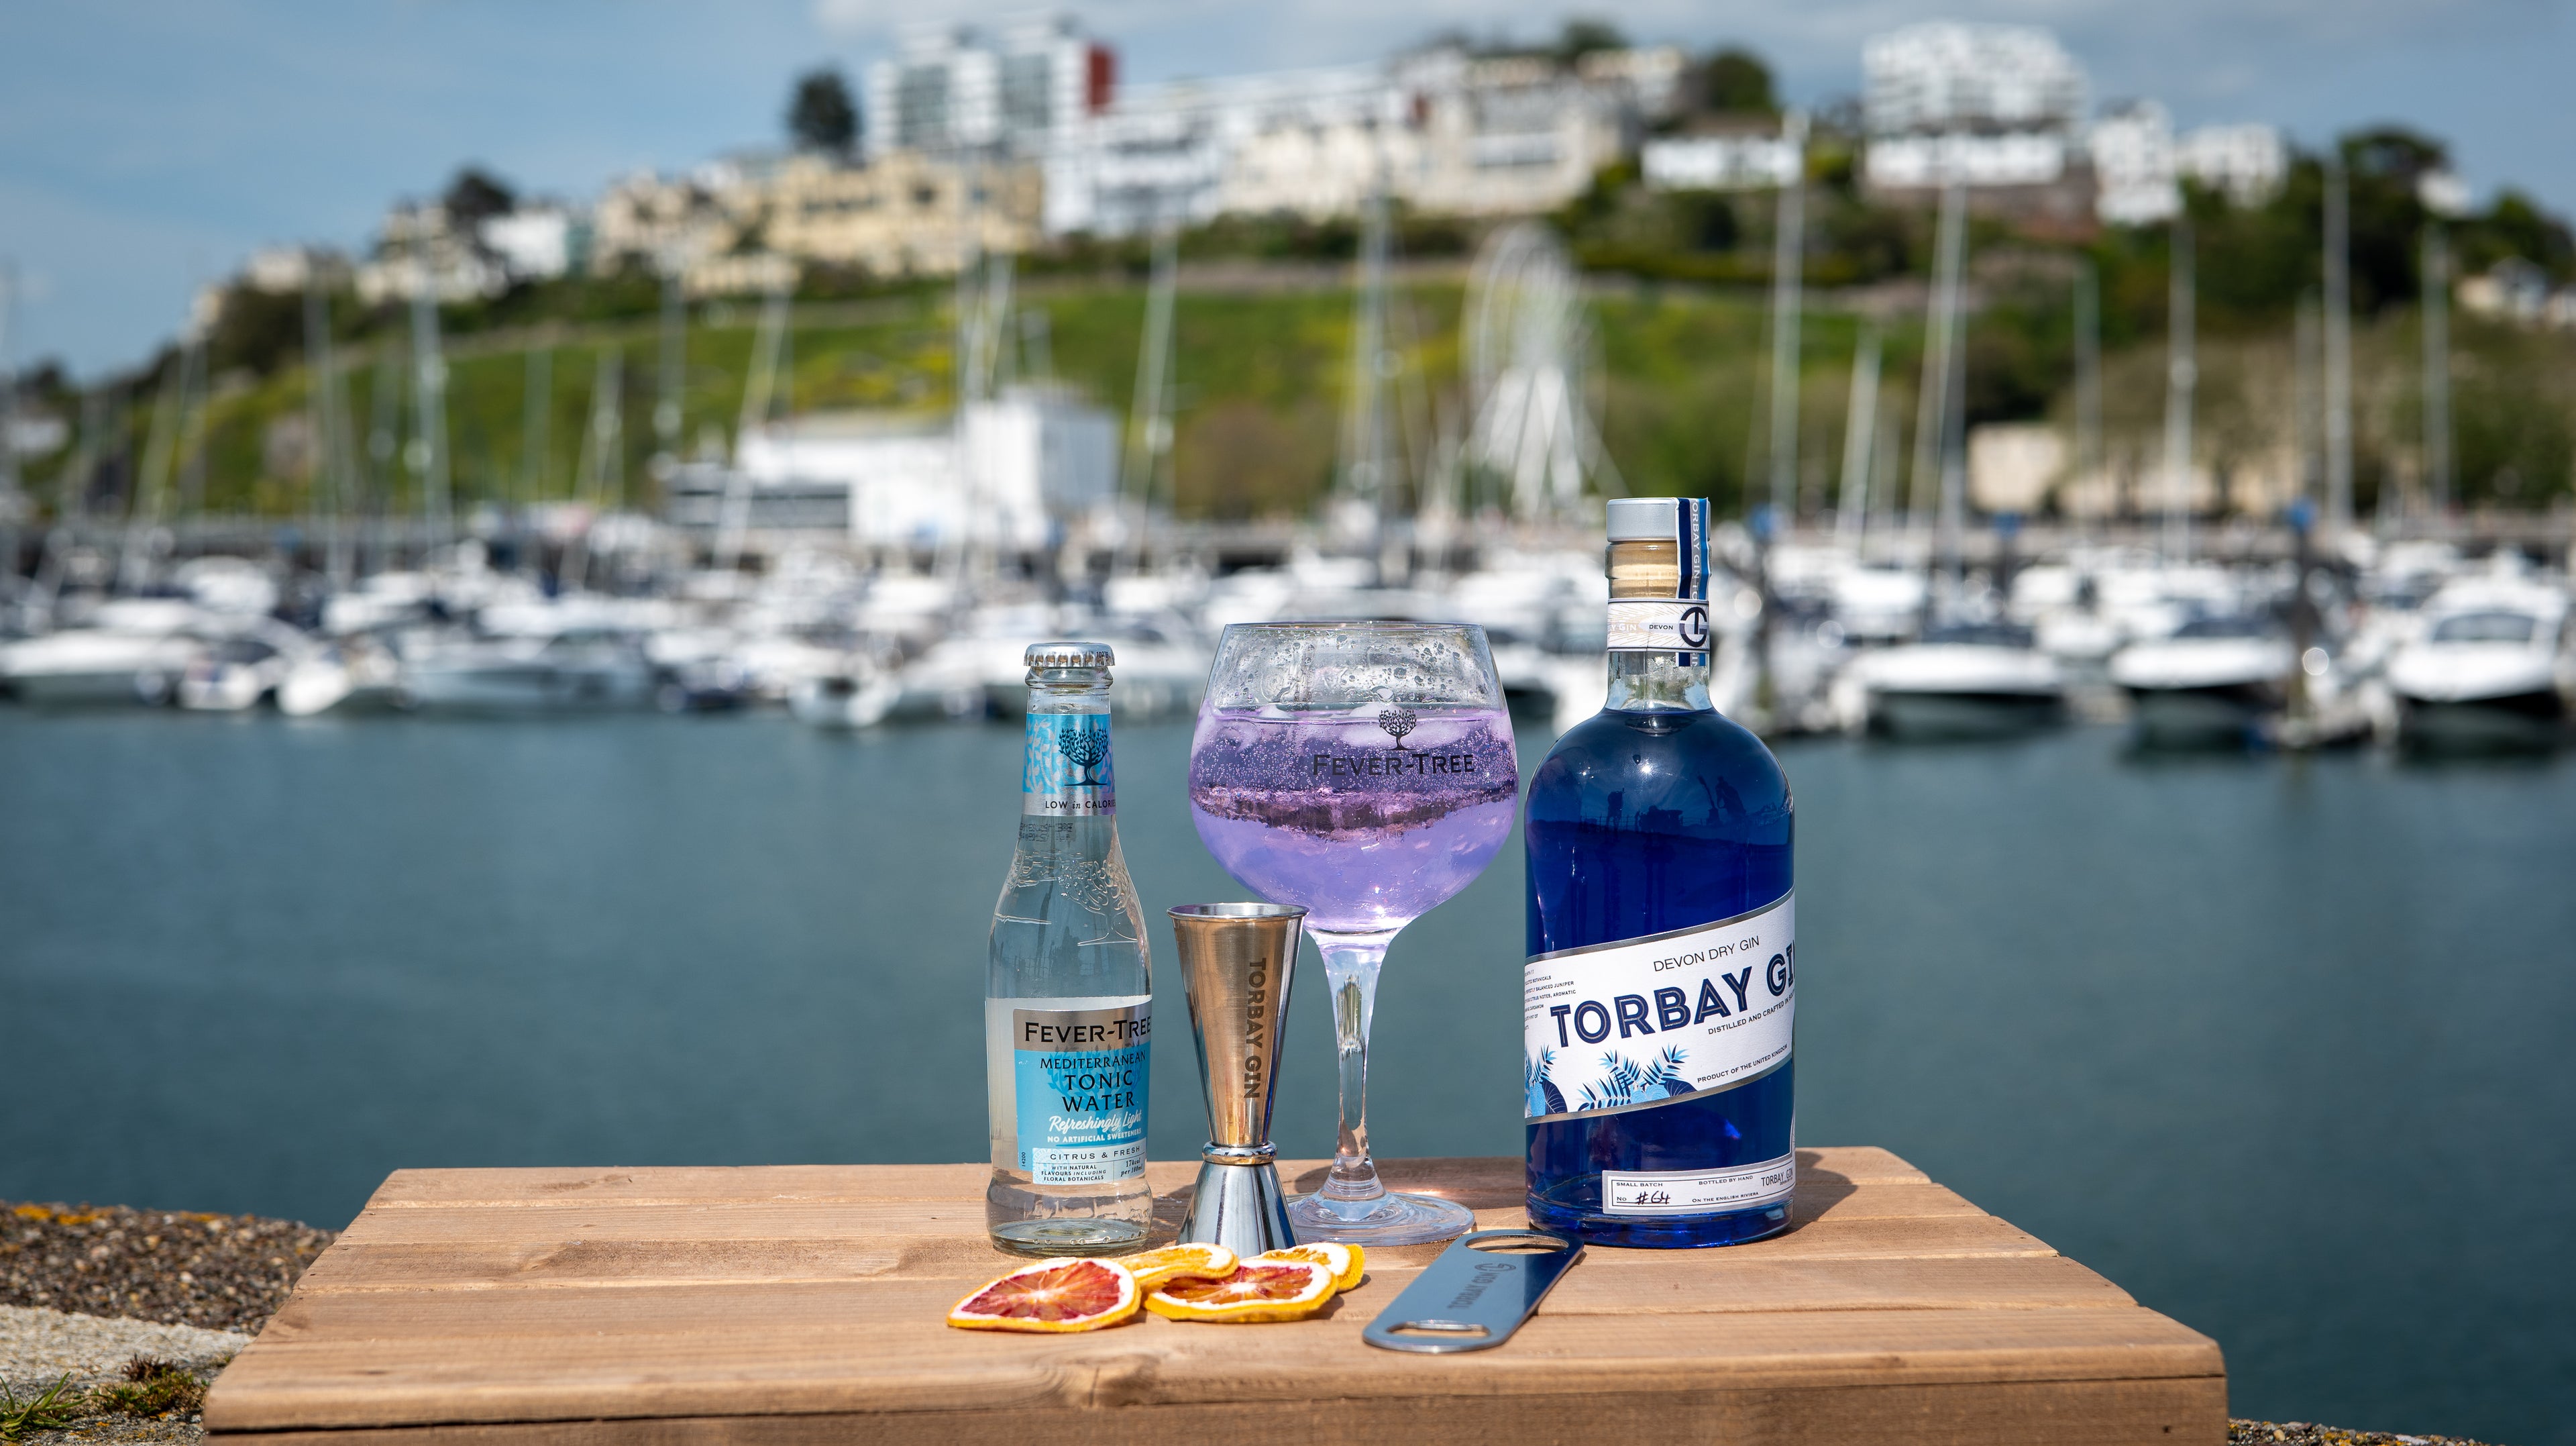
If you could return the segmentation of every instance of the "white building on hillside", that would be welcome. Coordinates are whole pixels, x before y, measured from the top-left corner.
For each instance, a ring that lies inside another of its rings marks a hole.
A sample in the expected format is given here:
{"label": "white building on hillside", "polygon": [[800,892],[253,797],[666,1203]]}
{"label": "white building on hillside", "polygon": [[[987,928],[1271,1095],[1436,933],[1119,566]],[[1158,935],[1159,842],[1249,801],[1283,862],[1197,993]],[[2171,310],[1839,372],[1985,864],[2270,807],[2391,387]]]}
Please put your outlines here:
{"label": "white building on hillside", "polygon": [[1907,26],[1867,41],[1863,53],[1865,122],[1871,135],[2045,132],[2068,133],[2080,128],[2088,109],[2089,81],[2081,65],[2044,28],[1932,22]]}
{"label": "white building on hillside", "polygon": [[979,151],[1034,158],[1053,148],[1083,120],[1109,106],[1115,86],[1115,53],[1085,37],[1071,16],[1055,15],[1018,20],[990,30],[944,22],[921,22],[902,31],[898,58],[872,63],[866,75],[864,140],[871,156],[896,151],[944,153]]}
{"label": "white building on hillside", "polygon": [[477,231],[484,248],[497,258],[513,279],[542,280],[558,279],[585,264],[591,231],[587,220],[558,204],[523,205],[504,215],[486,218]]}
{"label": "white building on hillside", "polygon": [[2236,205],[2259,205],[2278,193],[2287,175],[2287,147],[2277,128],[2254,124],[2204,127],[2177,137],[2165,108],[2152,101],[2138,101],[2112,110],[2093,126],[2088,143],[2097,178],[2097,214],[2106,224],[2149,225],[2173,218],[2181,209],[2180,182],[2187,179],[2223,193]]}
{"label": "white building on hillside", "polygon": [[483,247],[479,237],[452,223],[444,204],[434,201],[397,204],[386,213],[373,258],[357,266],[354,277],[356,293],[369,306],[392,300],[408,300],[425,290],[440,303],[458,303],[493,298],[507,290],[510,280],[506,267]]}
{"label": "white building on hillside", "polygon": [[2181,175],[2225,194],[2240,207],[2264,204],[2278,194],[2286,180],[2288,165],[2287,144],[2277,128],[2263,124],[2209,125],[2182,135],[2176,146],[2176,164]]}
{"label": "white building on hillside", "polygon": [[1101,507],[1115,493],[1117,424],[1106,412],[1045,388],[1011,388],[998,398],[968,404],[962,425],[950,414],[814,413],[749,432],[739,441],[735,470],[693,467],[670,491],[670,520],[679,525],[713,529],[727,526],[726,508],[739,507],[743,524],[754,530],[818,525],[839,516],[855,544],[924,550],[963,541],[1021,551],[1046,546],[1056,524]]}
{"label": "white building on hillside", "polygon": [[1799,149],[1783,136],[1768,134],[1666,136],[1645,142],[1640,160],[1643,178],[1650,187],[1665,190],[1771,190],[1787,184],[1800,174]]}
{"label": "white building on hillside", "polygon": [[2168,112],[2155,101],[2136,101],[2110,111],[2090,130],[2089,147],[2097,179],[2096,213],[2103,222],[2115,225],[2144,225],[2164,221],[2179,213],[2181,200],[2177,177],[2174,136]]}
{"label": "white building on hillside", "polygon": [[1475,57],[1445,47],[1388,63],[1173,83],[1127,94],[1083,123],[1047,156],[1046,225],[1049,233],[1135,234],[1162,220],[1196,224],[1223,215],[1285,214],[1314,219],[1353,215],[1377,188],[1422,211],[1451,214],[1510,214],[1549,210],[1582,193],[1599,169],[1631,151],[1647,122],[1669,112],[1678,90],[1683,58],[1672,48],[1594,53],[1569,68],[1542,56]]}
{"label": "white building on hillside", "polygon": [[613,183],[595,204],[588,262],[591,270],[605,275],[631,265],[657,270],[671,265],[685,269],[731,248],[739,237],[739,220],[727,198],[745,184],[749,173],[740,164],[716,163],[677,177],[638,171]]}
{"label": "white building on hillside", "polygon": [[2089,82],[2081,65],[2042,28],[1937,22],[1913,25],[1873,38],[1864,45],[1865,179],[1874,190],[1919,191],[1957,182],[1986,189],[2048,189],[2067,179],[2088,105]]}

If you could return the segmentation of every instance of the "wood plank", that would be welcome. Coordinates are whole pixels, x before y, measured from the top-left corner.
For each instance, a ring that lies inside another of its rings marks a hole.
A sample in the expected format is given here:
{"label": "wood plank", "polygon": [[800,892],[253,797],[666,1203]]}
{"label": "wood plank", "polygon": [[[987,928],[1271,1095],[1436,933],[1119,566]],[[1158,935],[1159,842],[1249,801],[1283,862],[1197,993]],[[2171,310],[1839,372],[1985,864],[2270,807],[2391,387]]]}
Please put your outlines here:
{"label": "wood plank", "polygon": [[591,1420],[411,1428],[222,1433],[238,1446],[880,1446],[934,1439],[949,1446],[1193,1446],[1221,1440],[1275,1440],[1331,1446],[1496,1446],[1600,1446],[1601,1441],[1720,1441],[1758,1446],[1989,1446],[2012,1441],[2046,1442],[2050,1446],[2221,1446],[2225,1439],[2225,1380],[2209,1377],[1826,1388],[1718,1389],[1642,1396],[1636,1393],[1443,1397],[1371,1402],[1363,1412],[1343,1397],[1280,1403],[1187,1405],[1142,1411],[1095,1405],[962,1415],[901,1413],[707,1416],[649,1420]]}
{"label": "wood plank", "polygon": [[[610,1201],[678,1205],[780,1200],[833,1201],[954,1200],[980,1198],[989,1171],[982,1163],[874,1166],[820,1165],[717,1167],[414,1169],[393,1172],[370,1200],[367,1209],[484,1208]],[[1461,1195],[1502,1194],[1517,1202],[1525,1189],[1522,1163],[1515,1157],[1436,1157],[1380,1161],[1381,1172],[1395,1189],[1436,1189]],[[1823,1147],[1798,1150],[1801,1174],[1839,1177],[1842,1182],[1928,1182],[1928,1176],[1886,1150],[1870,1147]],[[1148,1166],[1157,1194],[1188,1187],[1196,1172],[1194,1161],[1161,1161]],[[1329,1167],[1329,1160],[1282,1161],[1281,1176],[1291,1187]]]}
{"label": "wood plank", "polygon": [[[744,1208],[647,1206],[624,1210],[533,1212],[400,1211],[360,1217],[315,1267],[317,1283],[346,1279],[340,1272],[355,1268],[358,1246],[538,1247],[593,1250],[607,1243],[692,1245],[790,1240],[878,1251],[850,1256],[855,1266],[888,1265],[915,1251],[999,1262],[984,1241],[980,1201],[972,1209],[955,1205],[875,1203]],[[1731,1250],[1801,1258],[1886,1258],[2054,1254],[2047,1244],[1995,1217],[1975,1213],[1881,1217],[1836,1210],[1783,1235]],[[1515,1208],[1477,1211],[1480,1229],[1525,1226],[1525,1211]],[[353,1253],[347,1268],[332,1256],[345,1248]],[[1413,1247],[1419,1258],[1438,1253],[1434,1247]]]}
{"label": "wood plank", "polygon": [[219,1380],[205,1410],[210,1431],[624,1417],[856,1411],[960,1411],[1396,1397],[2199,1377],[2220,1374],[2218,1351],[2208,1340],[2144,1309],[1842,1311],[1662,1316],[1645,1332],[1629,1317],[1540,1314],[1504,1348],[1462,1356],[1426,1357],[1371,1350],[1356,1339],[1371,1311],[1345,1308],[1287,1330],[1193,1325],[1150,1319],[1091,1336],[1017,1337],[950,1331],[932,1314],[887,1313],[889,1289],[763,1302],[773,1292],[623,1291],[614,1312],[596,1308],[607,1292],[535,1292],[507,1317],[444,1316],[456,1334],[433,1334],[412,1313],[422,1302],[351,1296],[331,1302],[332,1320],[280,1318]]}
{"label": "wood plank", "polygon": [[[488,1246],[471,1243],[335,1245],[307,1274],[298,1289],[318,1296],[350,1291],[616,1287],[662,1284],[760,1284],[906,1280],[936,1281],[959,1293],[1014,1264],[978,1240],[947,1238],[895,1242],[786,1240],[708,1241],[596,1241]],[[1669,1256],[1597,1248],[1551,1300],[1551,1309],[1586,1298],[1594,1283],[1638,1300],[1724,1296],[1727,1309],[1758,1309],[1789,1281],[1848,1281],[1836,1290],[1874,1286],[1891,1292],[1885,1303],[1939,1302],[1928,1281],[1966,1292],[1951,1304],[2015,1304],[2044,1297],[2053,1282],[2082,1281],[2084,1293],[2117,1289],[2077,1264],[2045,1252],[1930,1256],[1794,1254],[1743,1247],[1677,1269]],[[1369,1255],[1369,1280],[1400,1290],[1438,1253],[1439,1246],[1376,1250]]]}
{"label": "wood plank", "polygon": [[[1783,1259],[1734,1254],[1686,1273],[1642,1252],[1598,1250],[1562,1283],[1546,1304],[1550,1312],[1640,1313],[1877,1308],[2100,1306],[2133,1303],[2116,1286],[2076,1263],[2057,1256],[1982,1256],[1910,1259]],[[350,1293],[466,1292],[508,1289],[608,1289],[689,1285],[757,1288],[919,1282],[958,1297],[1009,1266],[982,1250],[923,1251],[875,1262],[797,1247],[722,1246],[676,1260],[656,1246],[616,1246],[481,1257],[443,1248],[359,1247],[366,1264],[339,1279],[307,1280],[298,1288],[318,1299]],[[1394,1263],[1395,1250],[1374,1252],[1354,1308],[1371,1309],[1412,1282],[1435,1248],[1420,1248]]]}

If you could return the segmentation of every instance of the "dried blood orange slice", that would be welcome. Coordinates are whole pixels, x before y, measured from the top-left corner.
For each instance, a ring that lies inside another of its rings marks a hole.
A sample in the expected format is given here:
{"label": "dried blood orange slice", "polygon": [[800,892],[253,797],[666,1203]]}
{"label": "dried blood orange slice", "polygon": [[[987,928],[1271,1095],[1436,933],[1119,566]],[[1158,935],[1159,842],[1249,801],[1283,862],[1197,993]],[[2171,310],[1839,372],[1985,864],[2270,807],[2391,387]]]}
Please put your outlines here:
{"label": "dried blood orange slice", "polygon": [[1349,1291],[1360,1284],[1365,1268],[1364,1249],[1360,1246],[1336,1242],[1318,1242],[1270,1250],[1252,1258],[1254,1263],[1276,1261],[1303,1261],[1321,1265],[1333,1274],[1336,1291]]}
{"label": "dried blood orange slice", "polygon": [[1132,1273],[1113,1261],[1065,1257],[1040,1261],[1009,1272],[972,1292],[948,1312],[947,1323],[958,1328],[1034,1332],[1078,1332],[1114,1324],[1136,1314],[1142,1294]]}
{"label": "dried blood orange slice", "polygon": [[1216,1278],[1182,1278],[1167,1283],[1147,1296],[1145,1309],[1174,1320],[1240,1323],[1291,1320],[1310,1315],[1324,1306],[1336,1292],[1331,1271],[1313,1262],[1273,1260],[1243,1263],[1227,1276]]}
{"label": "dried blood orange slice", "polygon": [[1149,1293],[1166,1282],[1185,1277],[1214,1278],[1231,1274],[1240,1262],[1232,1250],[1220,1244],[1182,1243],[1125,1257],[1119,1262],[1134,1275],[1141,1290]]}

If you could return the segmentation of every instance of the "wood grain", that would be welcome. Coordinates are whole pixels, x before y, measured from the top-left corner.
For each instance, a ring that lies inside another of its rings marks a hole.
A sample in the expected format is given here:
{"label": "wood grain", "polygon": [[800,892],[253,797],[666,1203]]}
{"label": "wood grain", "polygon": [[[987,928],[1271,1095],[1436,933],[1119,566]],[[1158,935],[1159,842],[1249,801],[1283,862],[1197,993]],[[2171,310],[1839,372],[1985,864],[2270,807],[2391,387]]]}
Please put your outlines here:
{"label": "wood grain", "polygon": [[[1795,1229],[1777,1239],[1719,1251],[1592,1250],[1509,1345],[1489,1352],[1426,1358],[1366,1348],[1358,1332],[1438,1252],[1435,1246],[1372,1253],[1368,1281],[1320,1318],[1292,1326],[1220,1327],[1143,1318],[1107,1331],[1054,1338],[954,1332],[940,1318],[953,1299],[1010,1264],[982,1240],[982,1166],[398,1172],[210,1394],[205,1423],[221,1441],[479,1446],[802,1446],[827,1440],[1202,1440],[1213,1430],[1383,1443],[1599,1439],[1606,1432],[1656,1440],[2218,1442],[2224,1433],[2224,1369],[2216,1346],[1881,1150],[1803,1150]],[[1469,1202],[1486,1225],[1520,1225],[1518,1160],[1388,1161],[1389,1180]],[[1187,1164],[1154,1166],[1157,1189],[1185,1188]]]}

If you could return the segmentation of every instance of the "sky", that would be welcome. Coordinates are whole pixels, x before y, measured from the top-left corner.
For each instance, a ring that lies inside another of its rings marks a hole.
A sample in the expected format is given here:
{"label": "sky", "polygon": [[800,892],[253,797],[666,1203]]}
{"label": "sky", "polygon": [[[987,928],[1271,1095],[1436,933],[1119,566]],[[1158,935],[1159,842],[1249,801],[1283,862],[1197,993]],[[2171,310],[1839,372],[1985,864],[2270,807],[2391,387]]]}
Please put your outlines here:
{"label": "sky", "polygon": [[[914,19],[977,20],[1028,8],[972,0],[155,0],[0,0],[0,262],[19,278],[2,360],[65,359],[82,376],[135,362],[178,328],[196,286],[225,276],[260,245],[311,240],[361,250],[391,200],[435,193],[462,162],[482,163],[525,191],[580,198],[635,168],[679,169],[730,149],[775,143],[792,77],[818,64],[841,64],[855,83],[866,61],[891,49],[893,25]],[[1771,60],[1791,100],[1814,105],[1857,92],[1862,40],[1912,20],[1957,19],[2046,25],[2092,72],[2097,99],[2158,98],[2184,123],[2270,121],[2310,145],[2357,125],[2398,121],[2443,137],[2480,198],[2509,183],[2576,213],[2576,0],[1638,0],[1608,6],[1556,0],[1263,0],[1100,0],[1066,7],[1120,53],[1122,83],[1367,60],[1446,28],[1538,38],[1572,12],[1608,13],[1636,40],[1749,45]]]}

